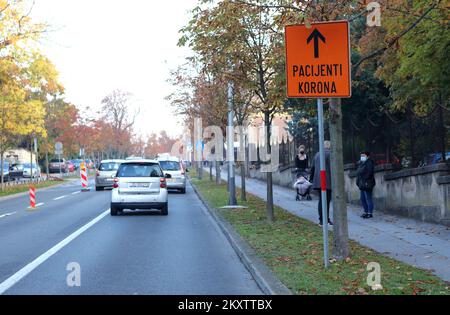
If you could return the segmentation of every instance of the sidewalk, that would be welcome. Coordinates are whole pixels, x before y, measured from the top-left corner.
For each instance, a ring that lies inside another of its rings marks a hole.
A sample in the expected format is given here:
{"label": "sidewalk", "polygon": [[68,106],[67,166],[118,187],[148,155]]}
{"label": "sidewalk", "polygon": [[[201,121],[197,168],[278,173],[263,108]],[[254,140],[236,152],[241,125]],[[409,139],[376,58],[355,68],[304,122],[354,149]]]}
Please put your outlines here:
{"label": "sidewalk", "polygon": [[[429,270],[444,280],[450,281],[450,229],[444,226],[421,222],[411,219],[389,215],[375,212],[374,219],[367,221],[360,218],[361,210],[353,205],[348,205],[348,215],[349,237],[361,244],[395,259],[416,267]],[[318,223],[317,204],[317,197],[312,201],[295,201],[295,190],[274,185],[274,204],[296,215],[314,223]],[[246,178],[246,185],[247,192],[266,200],[266,183],[259,180]],[[227,173],[225,169],[221,171],[222,180],[227,181]],[[241,177],[236,174],[236,186],[241,187]],[[209,168],[204,170],[209,173]],[[332,208],[330,216],[332,219]]]}

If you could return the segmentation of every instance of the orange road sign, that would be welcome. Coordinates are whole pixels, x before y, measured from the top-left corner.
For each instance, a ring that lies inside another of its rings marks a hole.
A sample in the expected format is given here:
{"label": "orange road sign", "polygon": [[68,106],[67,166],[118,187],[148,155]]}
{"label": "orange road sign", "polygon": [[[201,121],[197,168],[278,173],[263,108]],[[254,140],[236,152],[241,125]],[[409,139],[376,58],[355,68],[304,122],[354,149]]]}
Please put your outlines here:
{"label": "orange road sign", "polygon": [[285,32],[287,87],[287,97],[292,98],[351,98],[350,35],[348,21],[333,21],[327,22],[314,23],[308,28],[304,25],[294,25],[286,26]]}

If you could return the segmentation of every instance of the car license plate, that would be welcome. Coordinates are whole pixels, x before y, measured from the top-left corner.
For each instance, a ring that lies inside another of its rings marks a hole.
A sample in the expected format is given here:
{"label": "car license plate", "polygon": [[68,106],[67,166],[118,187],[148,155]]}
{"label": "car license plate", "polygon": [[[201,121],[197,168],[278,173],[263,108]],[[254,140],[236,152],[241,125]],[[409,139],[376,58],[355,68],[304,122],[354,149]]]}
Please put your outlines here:
{"label": "car license plate", "polygon": [[149,183],[130,183],[129,187],[132,188],[149,188]]}

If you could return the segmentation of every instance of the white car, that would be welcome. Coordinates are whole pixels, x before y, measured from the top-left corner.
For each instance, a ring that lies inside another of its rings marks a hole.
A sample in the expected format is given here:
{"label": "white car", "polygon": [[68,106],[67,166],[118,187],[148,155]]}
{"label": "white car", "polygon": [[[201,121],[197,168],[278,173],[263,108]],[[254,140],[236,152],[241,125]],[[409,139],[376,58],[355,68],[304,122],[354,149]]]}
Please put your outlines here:
{"label": "white car", "polygon": [[172,176],[167,181],[167,185],[168,189],[175,189],[181,191],[182,194],[186,193],[186,177],[185,170],[182,164],[178,158],[174,157],[166,157],[160,158],[158,160],[165,174],[169,174]]}
{"label": "white car", "polygon": [[[33,163],[31,168],[31,163],[24,163],[23,166],[23,177],[26,178],[31,178],[29,177],[35,178],[39,178],[41,175],[41,171],[40,166],[34,163]],[[32,175],[31,173],[32,171]]]}
{"label": "white car", "polygon": [[111,199],[111,207],[110,212],[112,216],[116,216],[119,212],[123,212],[124,209],[134,210],[139,209],[155,209],[160,210],[162,215],[168,215],[168,195],[166,178],[170,179],[170,174],[165,175],[158,161],[150,160],[130,160],[122,163],[119,168],[114,182]]}
{"label": "white car", "polygon": [[113,187],[114,179],[119,168],[120,164],[124,162],[124,160],[102,160],[96,172],[95,183],[95,187],[96,191],[100,191],[106,189],[104,188],[109,188]]}

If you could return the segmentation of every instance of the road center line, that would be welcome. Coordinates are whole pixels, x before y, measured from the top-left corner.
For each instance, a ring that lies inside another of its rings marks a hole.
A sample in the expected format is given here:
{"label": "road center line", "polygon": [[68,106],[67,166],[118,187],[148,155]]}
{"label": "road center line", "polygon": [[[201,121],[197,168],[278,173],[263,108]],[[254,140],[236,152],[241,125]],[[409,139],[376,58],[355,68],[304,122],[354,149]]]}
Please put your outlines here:
{"label": "road center line", "polygon": [[[46,203],[39,203],[35,205],[35,208],[37,208],[42,206]],[[28,209],[31,209],[31,206],[29,206]]]}
{"label": "road center line", "polygon": [[0,219],[6,217],[11,216],[17,213],[18,212],[11,212],[13,213],[8,213],[1,215],[0,214]]}
{"label": "road center line", "polygon": [[71,194],[74,195],[81,193],[81,191],[76,191]]}
{"label": "road center line", "polygon": [[64,196],[58,197],[52,200],[54,200],[55,201],[63,199],[67,197],[66,195]]}
{"label": "road center line", "polygon": [[72,241],[101,220],[110,213],[110,208],[82,227],[40,256],[0,284],[0,296],[4,293],[18,282],[51,257],[67,245]]}

